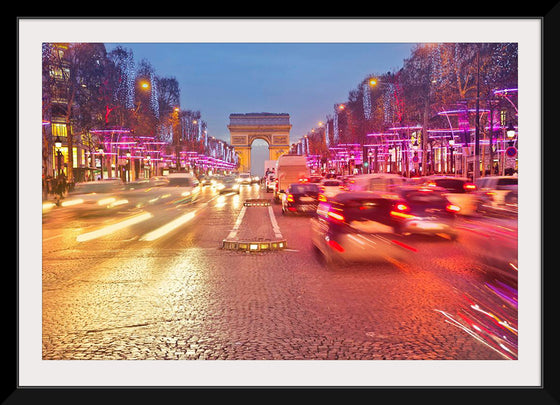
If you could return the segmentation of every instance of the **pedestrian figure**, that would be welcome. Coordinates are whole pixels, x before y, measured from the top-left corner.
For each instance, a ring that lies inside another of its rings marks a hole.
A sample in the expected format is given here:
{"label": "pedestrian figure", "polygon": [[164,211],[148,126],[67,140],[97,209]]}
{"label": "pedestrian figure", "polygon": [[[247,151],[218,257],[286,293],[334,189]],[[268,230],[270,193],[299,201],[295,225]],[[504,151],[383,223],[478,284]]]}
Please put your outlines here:
{"label": "pedestrian figure", "polygon": [[62,200],[67,187],[66,182],[65,176],[62,175],[61,177],[56,179],[55,187],[54,188],[56,205],[60,205],[61,201]]}

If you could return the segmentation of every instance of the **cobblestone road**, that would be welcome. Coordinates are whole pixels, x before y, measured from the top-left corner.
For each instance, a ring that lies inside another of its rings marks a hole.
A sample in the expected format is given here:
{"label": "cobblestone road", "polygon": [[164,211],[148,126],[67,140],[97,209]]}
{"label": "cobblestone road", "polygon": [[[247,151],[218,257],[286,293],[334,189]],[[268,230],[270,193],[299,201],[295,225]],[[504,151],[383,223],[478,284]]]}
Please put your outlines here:
{"label": "cobblestone road", "polygon": [[[210,200],[198,218],[167,237],[151,243],[141,243],[138,234],[148,229],[149,222],[108,237],[80,244],[75,242],[76,233],[83,232],[67,222],[64,229],[53,223],[45,224],[43,261],[42,358],[49,360],[334,360],[504,360],[502,355],[446,320],[445,314],[456,315],[464,304],[465,292],[475,296],[485,278],[476,259],[465,255],[464,246],[460,243],[422,239],[418,241],[419,253],[409,261],[393,261],[350,266],[328,270],[314,253],[309,241],[309,218],[281,216],[279,206],[273,206],[279,228],[288,242],[288,249],[276,252],[241,252],[222,249],[221,242],[231,230],[241,208],[242,195]],[[269,220],[265,207],[262,221]]]}

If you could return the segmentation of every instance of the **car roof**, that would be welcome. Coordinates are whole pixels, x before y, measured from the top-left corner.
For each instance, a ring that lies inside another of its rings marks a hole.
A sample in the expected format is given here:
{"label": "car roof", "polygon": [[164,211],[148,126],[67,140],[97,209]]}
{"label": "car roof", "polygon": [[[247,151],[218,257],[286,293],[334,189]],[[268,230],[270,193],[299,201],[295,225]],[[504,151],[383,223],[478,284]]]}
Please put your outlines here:
{"label": "car roof", "polygon": [[304,182],[300,183],[292,183],[287,187],[298,186],[311,186],[318,187],[318,183]]}
{"label": "car roof", "polygon": [[446,176],[442,175],[437,175],[435,176],[428,176],[427,179],[430,180],[437,180],[441,179],[452,180],[466,181],[470,181],[471,180],[465,177]]}
{"label": "car roof", "polygon": [[171,173],[166,176],[163,177],[170,177],[168,178],[174,177],[172,178],[179,177],[194,177],[189,173]]}
{"label": "car roof", "polygon": [[347,176],[347,177],[356,179],[367,178],[400,178],[404,179],[406,178],[398,174],[390,173],[372,173],[370,174],[363,174],[359,175]]}
{"label": "car roof", "polygon": [[342,192],[337,194],[330,200],[341,203],[348,201],[359,199],[378,198],[383,198],[383,194],[378,192],[368,191],[354,191],[350,192]]}
{"label": "car roof", "polygon": [[422,191],[420,190],[436,191],[444,193],[448,192],[447,191],[447,189],[437,186],[415,185],[407,185],[403,186],[398,186],[397,191],[407,192],[408,191]]}

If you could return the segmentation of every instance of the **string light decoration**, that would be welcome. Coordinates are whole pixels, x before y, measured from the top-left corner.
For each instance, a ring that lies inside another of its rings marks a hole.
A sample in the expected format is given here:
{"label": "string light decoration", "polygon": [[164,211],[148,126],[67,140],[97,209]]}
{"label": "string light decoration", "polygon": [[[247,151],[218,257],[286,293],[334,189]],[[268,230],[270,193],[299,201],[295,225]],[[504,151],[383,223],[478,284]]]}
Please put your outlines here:
{"label": "string light decoration", "polygon": [[132,52],[129,52],[123,62],[123,66],[120,67],[124,77],[121,83],[125,86],[124,90],[126,95],[125,104],[127,109],[134,109],[134,100],[135,80],[136,72]]}
{"label": "string light decoration", "polygon": [[155,78],[153,73],[150,74],[151,89],[150,100],[152,111],[153,111],[156,118],[159,118],[159,111],[158,94],[158,90],[157,81]]}
{"label": "string light decoration", "polygon": [[339,140],[339,135],[338,130],[339,132],[338,125],[338,104],[335,104],[334,107],[333,129],[333,143],[334,145],[338,144]]}
{"label": "string light decoration", "polygon": [[366,120],[370,120],[371,118],[371,103],[370,86],[368,82],[367,82],[362,85],[363,94],[363,106],[364,116]]}
{"label": "string light decoration", "polygon": [[430,60],[430,80],[432,84],[441,84],[442,80],[444,74],[443,69],[444,64],[442,58],[442,53],[441,49],[440,44],[436,44],[435,46],[431,47],[431,51],[429,56]]}

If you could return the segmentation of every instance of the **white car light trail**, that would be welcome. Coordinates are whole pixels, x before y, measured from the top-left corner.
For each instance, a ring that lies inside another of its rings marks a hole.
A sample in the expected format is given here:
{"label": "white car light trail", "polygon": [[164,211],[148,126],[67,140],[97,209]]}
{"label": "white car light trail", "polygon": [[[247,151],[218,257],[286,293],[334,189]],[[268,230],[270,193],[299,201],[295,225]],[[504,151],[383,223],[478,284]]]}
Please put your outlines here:
{"label": "white car light trail", "polygon": [[182,225],[189,221],[195,217],[195,212],[190,212],[185,214],[161,227],[147,234],[140,238],[141,241],[152,241],[157,239],[172,231]]}
{"label": "white car light trail", "polygon": [[72,200],[63,201],[60,205],[64,207],[76,205],[83,203],[85,201],[82,199],[76,199]]}
{"label": "white car light trail", "polygon": [[78,242],[82,242],[87,241],[108,235],[126,227],[139,223],[152,217],[153,215],[149,213],[145,213],[127,219],[125,220],[88,233],[83,234],[78,236],[77,239]]}

